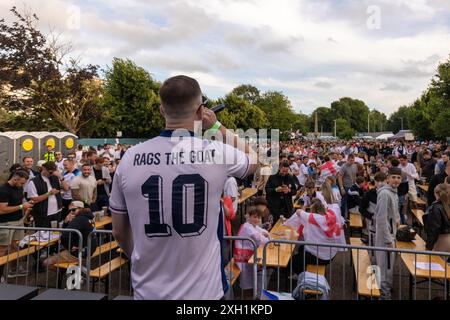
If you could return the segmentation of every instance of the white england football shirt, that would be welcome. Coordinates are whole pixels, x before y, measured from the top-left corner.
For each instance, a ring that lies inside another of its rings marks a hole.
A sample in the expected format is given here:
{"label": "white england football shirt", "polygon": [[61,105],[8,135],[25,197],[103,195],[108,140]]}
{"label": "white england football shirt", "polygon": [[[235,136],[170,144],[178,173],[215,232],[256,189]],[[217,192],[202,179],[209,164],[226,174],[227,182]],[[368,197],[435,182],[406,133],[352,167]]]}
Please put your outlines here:
{"label": "white england football shirt", "polygon": [[249,167],[249,160],[246,154],[220,142],[200,139],[189,134],[182,138],[170,138],[172,131],[162,131],[160,136],[129,149],[125,154],[115,173],[110,202],[110,208],[113,214],[128,214],[133,234],[134,247],[131,259],[132,265],[132,281],[135,299],[220,299],[228,288],[223,267],[221,244],[223,235],[223,220],[220,208],[220,198],[227,176],[242,178],[246,175]]}

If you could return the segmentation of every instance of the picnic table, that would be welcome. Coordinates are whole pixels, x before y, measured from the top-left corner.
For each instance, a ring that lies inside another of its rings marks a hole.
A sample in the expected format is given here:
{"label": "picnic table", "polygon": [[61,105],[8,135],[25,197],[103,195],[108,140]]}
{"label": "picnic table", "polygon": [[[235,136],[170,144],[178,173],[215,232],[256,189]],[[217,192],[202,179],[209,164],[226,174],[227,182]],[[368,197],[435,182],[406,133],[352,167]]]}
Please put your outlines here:
{"label": "picnic table", "polygon": [[[443,280],[447,282],[447,290],[449,289],[450,271],[450,264],[446,263],[442,257],[435,255],[432,256],[424,254],[400,253],[400,258],[407,268],[409,273],[410,295],[411,300],[413,296],[413,289],[419,282],[413,280],[416,278],[422,278],[427,279],[424,281],[435,280]],[[405,242],[397,241],[397,248],[404,249],[422,251],[426,251],[425,241],[417,234],[412,242]],[[430,266],[432,264],[439,265],[444,271],[439,270],[423,269],[417,267],[416,263],[421,263]]]}
{"label": "picnic table", "polygon": [[421,184],[420,184],[416,186],[424,192],[424,193],[428,193],[429,187],[429,185]]}
{"label": "picnic table", "polygon": [[[295,245],[291,244],[282,244],[276,245],[272,243],[267,246],[266,253],[266,265],[269,267],[287,267],[294,251]],[[296,234],[292,228],[284,225],[280,218],[273,227],[269,233],[272,239],[276,239],[295,240],[294,235]],[[257,250],[257,264],[262,266],[263,248],[265,246],[259,246]],[[286,239],[286,230],[291,230],[291,239]],[[253,255],[247,263],[254,263]]]}
{"label": "picnic table", "polygon": [[99,219],[101,220],[95,221],[95,228],[98,229],[104,228],[104,226],[105,226],[112,223],[112,217],[110,216],[104,216]]}

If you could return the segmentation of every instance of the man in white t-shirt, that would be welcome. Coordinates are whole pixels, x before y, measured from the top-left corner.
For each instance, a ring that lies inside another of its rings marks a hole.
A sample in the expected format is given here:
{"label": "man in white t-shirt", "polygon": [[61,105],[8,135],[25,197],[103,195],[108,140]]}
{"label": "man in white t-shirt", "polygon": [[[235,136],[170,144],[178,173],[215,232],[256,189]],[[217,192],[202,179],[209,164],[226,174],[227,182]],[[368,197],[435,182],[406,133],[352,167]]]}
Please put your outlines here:
{"label": "man in white t-shirt", "polygon": [[308,176],[308,166],[309,158],[308,156],[304,156],[302,160],[302,162],[299,168],[299,174],[297,177],[301,186],[304,186],[307,180]]}
{"label": "man in white t-shirt", "polygon": [[61,187],[57,168],[54,162],[47,162],[42,165],[41,170],[42,168],[41,174],[32,179],[29,183],[27,190],[29,199],[33,201],[34,205],[32,213],[36,227],[40,227],[51,228],[51,221],[60,221],[61,219],[60,213],[62,208]]}
{"label": "man in white t-shirt", "polygon": [[[185,76],[175,76],[165,81],[160,88],[161,112],[166,121],[165,130],[158,136],[127,150],[115,173],[110,201],[114,236],[131,261],[132,268],[131,276],[135,299],[187,299],[192,300],[221,299],[229,288],[221,260],[223,229],[223,219],[220,208],[221,194],[228,176],[243,178],[256,171],[256,155],[249,145],[229,131],[218,121],[213,111],[205,108],[200,87],[196,80]],[[202,139],[194,134],[195,121],[203,122],[203,129],[210,129],[209,134],[216,133],[215,140]]]}

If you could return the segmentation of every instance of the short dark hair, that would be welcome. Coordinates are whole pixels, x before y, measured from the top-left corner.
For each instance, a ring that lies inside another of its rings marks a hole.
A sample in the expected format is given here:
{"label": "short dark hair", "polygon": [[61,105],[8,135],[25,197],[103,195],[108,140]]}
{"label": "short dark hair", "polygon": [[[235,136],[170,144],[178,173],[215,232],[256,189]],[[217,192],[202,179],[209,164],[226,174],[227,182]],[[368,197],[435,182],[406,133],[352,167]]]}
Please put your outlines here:
{"label": "short dark hair", "polygon": [[18,170],[11,172],[11,176],[10,178],[16,177],[28,180],[29,179],[29,175],[26,171],[22,170]]}
{"label": "short dark hair", "polygon": [[355,155],[353,154],[349,154],[348,157],[348,159],[354,159],[355,157]]}
{"label": "short dark hair", "polygon": [[45,162],[42,166],[44,168],[48,171],[56,171],[57,169],[57,168],[56,164],[52,161],[47,161],[49,162]]}
{"label": "short dark hair", "polygon": [[363,183],[365,180],[363,176],[357,176],[356,179],[356,183],[359,184]]}
{"label": "short dark hair", "polygon": [[22,166],[18,163],[13,164],[9,169],[10,174],[11,173],[19,170],[23,170]]}
{"label": "short dark hair", "polygon": [[186,115],[185,111],[193,102],[197,98],[202,94],[199,83],[194,79],[184,75],[179,75],[170,78],[164,81],[159,91],[159,95],[165,112],[172,117],[179,118]]}
{"label": "short dark hair", "polygon": [[252,206],[248,208],[247,211],[248,216],[256,215],[261,218],[263,217],[264,213],[263,211],[259,209],[255,206]]}
{"label": "short dark hair", "polygon": [[401,169],[396,167],[393,167],[389,169],[388,174],[389,176],[393,175],[397,175],[401,176],[402,174],[402,173]]}
{"label": "short dark hair", "polygon": [[397,159],[394,157],[388,160],[389,161],[390,161],[393,167],[398,167],[400,163],[399,163],[398,159]]}
{"label": "short dark hair", "polygon": [[82,169],[84,167],[90,167],[91,169],[91,165],[87,163],[85,163],[82,165]]}
{"label": "short dark hair", "polygon": [[105,157],[98,157],[97,159],[96,157],[95,164],[103,164],[105,160]]}
{"label": "short dark hair", "polygon": [[260,197],[255,197],[252,202],[253,207],[254,206],[263,205],[268,206],[268,204],[266,198],[262,196],[258,196]]}
{"label": "short dark hair", "polygon": [[378,182],[382,182],[386,180],[387,177],[386,174],[380,171],[381,172],[377,172],[374,177],[374,180]]}
{"label": "short dark hair", "polygon": [[22,162],[26,161],[24,160],[30,158],[33,160],[33,157],[29,156],[25,156],[22,158]]}
{"label": "short dark hair", "polygon": [[408,160],[408,159],[407,155],[403,154],[402,155],[401,154],[399,158],[401,159]]}

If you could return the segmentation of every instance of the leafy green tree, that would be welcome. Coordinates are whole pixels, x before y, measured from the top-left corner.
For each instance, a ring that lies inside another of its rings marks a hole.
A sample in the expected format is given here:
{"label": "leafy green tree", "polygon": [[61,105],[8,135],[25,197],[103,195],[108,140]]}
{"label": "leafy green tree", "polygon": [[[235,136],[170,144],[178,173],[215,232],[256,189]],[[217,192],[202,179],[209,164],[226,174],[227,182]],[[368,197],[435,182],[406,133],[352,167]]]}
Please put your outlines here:
{"label": "leafy green tree", "polygon": [[336,129],[338,137],[342,139],[351,139],[356,133],[356,131],[350,127],[350,126],[347,120],[340,118],[336,120]]}
{"label": "leafy green tree", "polygon": [[327,107],[317,107],[313,112],[311,117],[310,118],[310,123],[309,127],[312,133],[314,131],[315,127],[315,115],[317,112],[317,117],[318,121],[319,131],[323,128],[323,131],[327,132],[334,131],[334,121],[335,117],[331,108]]}
{"label": "leafy green tree", "polygon": [[55,39],[44,36],[37,28],[38,17],[30,13],[20,13],[14,6],[11,10],[15,20],[11,25],[0,19],[0,105],[10,114],[14,113],[14,118],[9,121],[9,128],[19,130],[65,130],[75,133],[92,121],[95,113],[89,112],[94,109],[101,93],[101,86],[94,83],[98,79],[97,66],[92,65],[82,66],[72,60],[69,65],[64,65],[63,61],[69,50],[67,45],[59,43]]}
{"label": "leafy green tree", "polygon": [[256,129],[256,130],[267,127],[267,118],[265,113],[258,107],[252,104],[248,101],[243,98],[232,93],[227,95],[224,99],[219,99],[218,103],[223,103],[228,107],[219,114],[219,119],[223,124],[229,128],[234,129],[241,129],[246,130],[250,128]]}
{"label": "leafy green tree", "polygon": [[339,119],[339,118],[347,120],[351,128],[357,131],[367,131],[367,121],[369,112],[369,108],[367,106],[364,102],[360,100],[347,97],[343,97],[338,100],[331,103],[331,108],[335,119]]}
{"label": "leafy green tree", "polygon": [[231,93],[232,94],[236,96],[245,100],[254,105],[257,103],[260,98],[260,91],[254,86],[249,84],[245,84],[237,87],[232,90]]}
{"label": "leafy green tree", "polygon": [[103,103],[107,108],[105,126],[104,130],[110,135],[114,135],[118,131],[122,131],[124,137],[143,138],[155,136],[164,127],[164,121],[159,109],[160,103],[158,93],[159,85],[151,76],[148,72],[131,61],[117,58],[113,58],[112,66],[106,70],[106,77]]}

